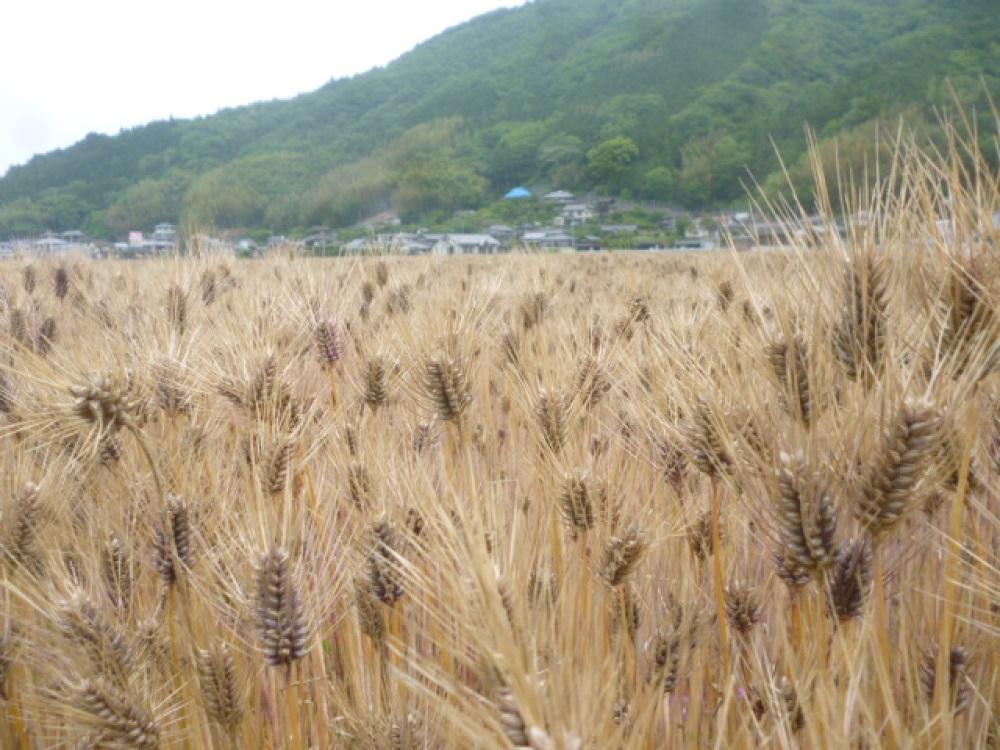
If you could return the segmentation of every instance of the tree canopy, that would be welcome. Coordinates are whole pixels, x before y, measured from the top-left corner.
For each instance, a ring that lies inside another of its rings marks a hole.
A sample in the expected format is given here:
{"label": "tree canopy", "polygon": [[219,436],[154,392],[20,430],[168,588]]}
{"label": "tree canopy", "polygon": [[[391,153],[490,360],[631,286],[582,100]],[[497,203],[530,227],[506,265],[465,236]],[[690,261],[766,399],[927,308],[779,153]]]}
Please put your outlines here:
{"label": "tree canopy", "polygon": [[[783,179],[776,147],[794,176],[806,171],[804,127],[810,126],[829,153],[863,161],[866,155],[858,140],[907,117],[933,136],[935,108],[950,104],[953,92],[987,118],[986,96],[1000,96],[1000,40],[996,33],[995,0],[615,0],[538,0],[524,6],[489,13],[437,36],[388,65],[289,100],[250,105],[191,120],[168,120],[106,136],[92,134],[73,147],[38,156],[0,178],[0,236],[77,228],[112,236],[166,219],[215,228],[266,227],[282,232],[316,224],[345,225],[391,207],[413,221],[437,213],[482,206],[518,184],[623,193],[695,207],[721,205],[741,198],[748,176],[773,187]],[[834,149],[837,138],[847,139],[851,148]]]}

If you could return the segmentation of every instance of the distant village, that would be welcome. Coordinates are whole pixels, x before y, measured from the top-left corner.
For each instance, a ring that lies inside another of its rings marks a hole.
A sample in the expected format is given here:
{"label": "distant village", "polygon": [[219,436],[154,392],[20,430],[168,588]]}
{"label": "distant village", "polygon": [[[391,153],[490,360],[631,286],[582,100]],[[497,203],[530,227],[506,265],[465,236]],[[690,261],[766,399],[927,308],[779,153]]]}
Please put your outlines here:
{"label": "distant village", "polygon": [[[539,200],[550,209],[551,220],[518,225],[492,224],[459,232],[436,232],[425,229],[405,230],[399,217],[392,212],[381,213],[346,231],[314,226],[301,239],[276,235],[260,241],[249,237],[196,235],[184,239],[185,248],[200,253],[231,253],[247,256],[262,255],[276,248],[290,248],[318,255],[386,254],[450,256],[455,255],[488,255],[521,250],[560,252],[589,252],[613,249],[656,251],[704,251],[732,245],[739,249],[808,244],[834,231],[846,235],[846,220],[830,226],[819,216],[788,222],[767,220],[747,212],[689,213],[667,207],[618,201],[611,198],[579,199],[568,191],[558,190],[544,194]],[[173,254],[182,248],[177,226],[160,222],[149,232],[137,229],[117,243],[91,239],[79,230],[0,242],[0,258],[21,254],[44,255],[78,251],[96,258],[140,258]],[[644,223],[615,223],[607,219],[637,210],[645,217]],[[535,200],[530,190],[518,186],[503,198],[508,201]],[[864,213],[849,218],[852,222],[865,223]]]}

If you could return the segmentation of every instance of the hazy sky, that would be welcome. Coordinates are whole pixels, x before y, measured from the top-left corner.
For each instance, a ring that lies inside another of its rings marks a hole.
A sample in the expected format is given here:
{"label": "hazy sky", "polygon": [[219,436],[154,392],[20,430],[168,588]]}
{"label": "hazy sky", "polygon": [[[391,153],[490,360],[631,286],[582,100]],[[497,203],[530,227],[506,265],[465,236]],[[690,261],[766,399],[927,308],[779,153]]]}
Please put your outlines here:
{"label": "hazy sky", "polygon": [[0,35],[0,174],[38,153],[70,145],[92,131],[110,133],[156,119],[206,114],[227,106],[290,96],[317,88],[332,78],[354,74],[386,63],[444,29],[495,8],[521,5],[525,0],[283,0],[268,2],[238,0],[0,0],[3,31]]}

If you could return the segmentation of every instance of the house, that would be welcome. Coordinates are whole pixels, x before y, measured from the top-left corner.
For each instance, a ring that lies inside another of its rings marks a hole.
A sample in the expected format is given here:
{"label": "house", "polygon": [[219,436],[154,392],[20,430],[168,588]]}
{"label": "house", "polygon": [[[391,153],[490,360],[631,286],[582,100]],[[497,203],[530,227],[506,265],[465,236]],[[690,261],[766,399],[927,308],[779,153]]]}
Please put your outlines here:
{"label": "house", "polygon": [[764,247],[786,245],[791,244],[795,236],[802,234],[801,228],[797,229],[787,222],[775,221],[773,222],[759,222],[754,225],[752,230],[756,245]]}
{"label": "house", "polygon": [[489,226],[486,230],[486,233],[503,243],[507,242],[514,238],[516,232],[511,226],[499,224]]}
{"label": "house", "polygon": [[415,238],[405,238],[398,241],[398,249],[400,253],[410,255],[421,255],[430,253],[434,243]]}
{"label": "house", "polygon": [[484,254],[495,254],[501,250],[501,243],[495,238],[486,234],[449,234],[434,244],[430,251],[435,255]]}
{"label": "house", "polygon": [[177,231],[175,225],[168,223],[159,223],[154,228],[152,239],[157,242],[166,243],[171,245],[176,244],[177,238]]}
{"label": "house", "polygon": [[590,221],[594,218],[594,213],[588,205],[584,204],[569,204],[563,207],[562,214],[564,225],[571,227],[582,225]]}
{"label": "house", "polygon": [[[193,257],[202,257],[214,255],[226,255],[232,252],[232,245],[226,240],[202,233],[189,236],[187,244],[187,251]],[[155,252],[162,252],[163,248],[154,247],[151,249]],[[167,245],[166,249],[172,248],[172,245]]]}
{"label": "house", "polygon": [[704,226],[702,218],[695,218],[690,225],[685,231],[684,236],[685,239],[694,240],[700,240],[712,237],[712,233]]}
{"label": "house", "polygon": [[568,205],[574,202],[574,195],[567,191],[558,190],[548,193],[543,196],[543,202],[561,205]]}
{"label": "house", "polygon": [[380,235],[378,241],[383,253],[387,247],[392,254],[419,255],[429,253],[437,239],[429,239],[426,233],[422,230],[416,233],[400,233],[393,235]]}
{"label": "house", "polygon": [[711,250],[717,247],[716,241],[711,236],[703,236],[705,237],[686,238],[678,240],[672,245],[672,249],[685,250]]}
{"label": "house", "polygon": [[583,252],[598,252],[603,250],[603,245],[602,240],[598,237],[589,235],[576,242],[576,250]]}
{"label": "house", "polygon": [[328,229],[318,229],[305,237],[302,241],[304,247],[310,249],[324,249],[332,247],[337,244],[337,233]]}
{"label": "house", "polygon": [[687,215],[679,211],[668,209],[660,222],[660,227],[670,233],[676,233],[680,220]]}
{"label": "house", "polygon": [[608,225],[601,225],[600,229],[603,233],[610,234],[635,234],[638,230],[638,226],[634,224],[610,224]]}
{"label": "house", "polygon": [[373,244],[371,239],[367,238],[357,238],[345,244],[342,248],[343,252],[353,254],[360,254],[368,252],[371,248]]}
{"label": "house", "polygon": [[50,254],[68,249],[71,246],[66,241],[58,237],[51,236],[47,236],[34,241],[32,244],[36,253],[41,254]]}
{"label": "house", "polygon": [[521,242],[528,247],[539,249],[571,249],[575,247],[576,242],[574,237],[558,229],[553,228],[551,229],[541,229],[524,232],[521,236]]}

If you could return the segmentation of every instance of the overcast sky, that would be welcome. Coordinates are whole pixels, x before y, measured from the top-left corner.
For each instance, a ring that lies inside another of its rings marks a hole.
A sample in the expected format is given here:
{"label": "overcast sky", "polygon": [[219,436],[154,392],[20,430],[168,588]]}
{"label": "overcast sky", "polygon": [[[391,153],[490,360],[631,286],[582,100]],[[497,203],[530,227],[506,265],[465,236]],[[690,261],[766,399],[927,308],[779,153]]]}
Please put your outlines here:
{"label": "overcast sky", "polygon": [[266,3],[253,0],[172,0],[168,4],[143,0],[0,0],[2,21],[0,36],[0,175],[38,153],[70,145],[92,131],[109,133],[157,119],[207,114],[224,107],[289,96],[315,89],[331,79],[360,72],[386,63],[444,29],[496,8],[520,5],[524,0],[281,0]]}

